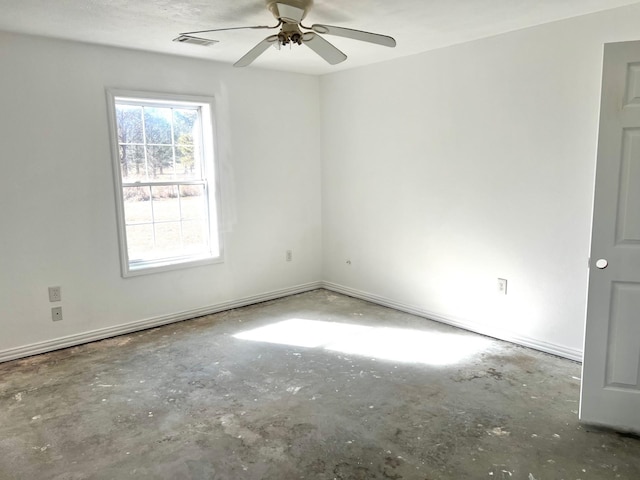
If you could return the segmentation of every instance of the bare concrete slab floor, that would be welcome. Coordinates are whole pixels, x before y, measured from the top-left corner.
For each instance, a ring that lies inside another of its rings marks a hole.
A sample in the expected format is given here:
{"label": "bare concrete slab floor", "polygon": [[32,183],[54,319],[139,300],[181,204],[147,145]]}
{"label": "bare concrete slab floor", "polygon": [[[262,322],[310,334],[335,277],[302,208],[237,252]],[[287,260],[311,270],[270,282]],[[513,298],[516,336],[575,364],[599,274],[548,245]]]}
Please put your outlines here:
{"label": "bare concrete slab floor", "polygon": [[538,479],[640,479],[640,440],[612,433],[588,431],[577,420],[580,367],[577,363],[455,329],[323,290],[317,291],[0,365],[0,478],[7,479],[334,479],[417,479]]}

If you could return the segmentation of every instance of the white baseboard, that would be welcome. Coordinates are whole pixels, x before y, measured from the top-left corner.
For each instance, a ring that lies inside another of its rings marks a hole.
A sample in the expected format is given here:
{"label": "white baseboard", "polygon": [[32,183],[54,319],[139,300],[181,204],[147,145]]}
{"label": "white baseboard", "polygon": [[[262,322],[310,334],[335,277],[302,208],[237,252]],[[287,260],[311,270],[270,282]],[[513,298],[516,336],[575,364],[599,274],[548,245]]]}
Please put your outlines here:
{"label": "white baseboard", "polygon": [[582,350],[574,349],[559,345],[550,343],[511,332],[484,326],[460,319],[455,319],[436,314],[421,308],[397,302],[383,297],[330,282],[323,281],[321,287],[335,292],[374,303],[442,323],[499,339],[572,360],[582,362],[583,354]]}
{"label": "white baseboard", "polygon": [[0,351],[0,363],[103,339],[156,327],[232,309],[259,303],[322,288],[349,296],[453,326],[503,340],[576,361],[582,362],[582,351],[497,329],[489,328],[466,321],[442,316],[420,308],[330,282],[318,281],[235,300],[207,306],[200,308],[95,330]]}
{"label": "white baseboard", "polygon": [[4,350],[0,351],[0,363],[73,346],[156,327],[194,318],[267,301],[322,288],[322,282],[318,281],[243,298],[186,311],[132,322],[111,327],[103,328],[19,347]]}

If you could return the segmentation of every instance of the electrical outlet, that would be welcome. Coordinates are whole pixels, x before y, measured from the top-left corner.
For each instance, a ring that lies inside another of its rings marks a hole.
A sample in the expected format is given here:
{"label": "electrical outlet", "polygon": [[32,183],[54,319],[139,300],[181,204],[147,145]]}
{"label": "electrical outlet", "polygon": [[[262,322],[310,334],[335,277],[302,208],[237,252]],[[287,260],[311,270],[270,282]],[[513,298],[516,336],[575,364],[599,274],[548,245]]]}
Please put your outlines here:
{"label": "electrical outlet", "polygon": [[498,293],[505,295],[507,294],[507,279],[499,278],[498,277],[497,286]]}
{"label": "electrical outlet", "polygon": [[286,253],[286,260],[287,262],[291,262],[292,260],[292,250],[287,250]]}
{"label": "electrical outlet", "polygon": [[50,302],[60,302],[61,300],[61,287],[57,286],[53,286],[55,287],[48,287],[49,299]]}
{"label": "electrical outlet", "polygon": [[55,321],[59,321],[63,320],[62,309],[62,307],[53,307],[51,310],[52,320]]}

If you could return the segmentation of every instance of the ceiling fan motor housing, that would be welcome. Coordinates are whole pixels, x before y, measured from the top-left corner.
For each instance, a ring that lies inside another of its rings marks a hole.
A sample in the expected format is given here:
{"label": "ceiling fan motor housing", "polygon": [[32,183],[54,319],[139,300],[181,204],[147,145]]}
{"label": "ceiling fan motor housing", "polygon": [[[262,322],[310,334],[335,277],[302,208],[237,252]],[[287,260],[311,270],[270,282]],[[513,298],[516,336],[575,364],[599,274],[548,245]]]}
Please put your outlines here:
{"label": "ceiling fan motor housing", "polygon": [[268,9],[276,19],[288,23],[298,24],[305,18],[313,4],[313,0],[265,0]]}

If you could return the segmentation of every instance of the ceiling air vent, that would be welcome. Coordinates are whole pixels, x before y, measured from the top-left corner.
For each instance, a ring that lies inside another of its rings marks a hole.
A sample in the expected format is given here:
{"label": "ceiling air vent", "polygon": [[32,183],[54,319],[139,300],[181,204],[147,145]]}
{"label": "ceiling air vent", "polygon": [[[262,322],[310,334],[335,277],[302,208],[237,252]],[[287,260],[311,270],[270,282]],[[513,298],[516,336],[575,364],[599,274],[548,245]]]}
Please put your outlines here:
{"label": "ceiling air vent", "polygon": [[184,35],[180,35],[172,40],[175,42],[190,44],[202,46],[209,46],[219,42],[214,40],[197,37]]}

